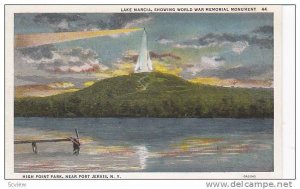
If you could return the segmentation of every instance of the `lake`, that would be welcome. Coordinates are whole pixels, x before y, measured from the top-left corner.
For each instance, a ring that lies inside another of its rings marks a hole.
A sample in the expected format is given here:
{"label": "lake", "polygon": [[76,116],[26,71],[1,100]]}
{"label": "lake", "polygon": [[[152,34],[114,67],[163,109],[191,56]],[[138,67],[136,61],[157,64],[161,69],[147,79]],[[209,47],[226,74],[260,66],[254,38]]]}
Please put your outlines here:
{"label": "lake", "polygon": [[15,140],[61,138],[75,136],[74,128],[78,129],[81,143],[81,147],[79,156],[73,155],[73,147],[71,142],[49,143],[43,143],[37,144],[38,154],[33,154],[31,144],[16,144],[14,150],[15,172],[19,173],[48,172],[164,172],[264,172],[273,171],[274,167],[273,154],[273,119],[248,119],[210,118],[206,119],[190,118],[15,118]]}

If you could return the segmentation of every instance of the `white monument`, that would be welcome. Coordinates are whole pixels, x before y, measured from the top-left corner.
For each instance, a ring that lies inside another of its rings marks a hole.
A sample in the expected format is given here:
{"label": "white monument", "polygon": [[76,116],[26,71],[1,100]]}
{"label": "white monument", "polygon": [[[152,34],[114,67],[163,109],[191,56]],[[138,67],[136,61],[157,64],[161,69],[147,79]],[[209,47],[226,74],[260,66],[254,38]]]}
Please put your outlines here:
{"label": "white monument", "polygon": [[147,35],[145,29],[146,28],[144,28],[142,40],[141,46],[137,62],[135,68],[134,72],[136,73],[147,72],[152,72],[153,70],[152,66],[152,62],[150,58],[149,51],[148,53]]}

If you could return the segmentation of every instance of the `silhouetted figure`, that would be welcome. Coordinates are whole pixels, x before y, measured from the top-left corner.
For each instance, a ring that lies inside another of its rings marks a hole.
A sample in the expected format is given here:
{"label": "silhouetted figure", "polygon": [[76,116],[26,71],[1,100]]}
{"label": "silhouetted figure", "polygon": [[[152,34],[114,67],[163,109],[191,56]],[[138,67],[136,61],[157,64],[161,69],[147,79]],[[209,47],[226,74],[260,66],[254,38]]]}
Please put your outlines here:
{"label": "silhouetted figure", "polygon": [[71,139],[71,140],[73,144],[73,155],[79,155],[80,148],[80,144],[78,139],[72,138]]}
{"label": "silhouetted figure", "polygon": [[32,149],[35,154],[37,154],[37,146],[36,142],[32,142]]}

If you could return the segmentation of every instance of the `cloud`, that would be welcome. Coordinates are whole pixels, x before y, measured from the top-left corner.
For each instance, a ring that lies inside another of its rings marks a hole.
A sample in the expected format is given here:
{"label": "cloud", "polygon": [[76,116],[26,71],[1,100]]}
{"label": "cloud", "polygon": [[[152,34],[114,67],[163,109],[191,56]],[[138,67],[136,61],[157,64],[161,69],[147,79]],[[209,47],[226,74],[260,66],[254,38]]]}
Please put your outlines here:
{"label": "cloud", "polygon": [[222,57],[215,56],[211,57],[210,57],[205,56],[201,57],[201,63],[200,63],[202,68],[205,69],[215,69],[220,67],[224,65],[225,61],[226,60]]}
{"label": "cloud", "polygon": [[[222,79],[250,80],[254,80],[269,81],[273,80],[273,63],[267,64],[259,64],[257,63],[241,65],[233,65],[229,64],[224,57],[220,56],[202,56],[198,61],[196,60],[193,62],[183,65],[183,70],[181,74],[185,79],[191,79],[197,77],[203,77],[205,78],[210,77]],[[236,49],[237,52],[242,50]],[[239,47],[242,48],[244,47]]]}
{"label": "cloud", "polygon": [[15,89],[15,96],[16,98],[33,97],[42,97],[55,95],[64,93],[68,92],[72,92],[80,90],[78,88],[74,88],[74,84],[70,82],[56,82],[54,83],[44,84],[40,84],[16,86]]}
{"label": "cloud", "polygon": [[205,69],[207,70],[203,70],[198,74],[204,77],[217,77],[223,79],[229,79],[231,78],[243,80],[248,79],[270,80],[273,80],[273,65],[271,64],[261,65],[263,64],[256,64],[252,65],[238,66],[226,68],[225,67],[221,67],[218,69],[213,70]]}
{"label": "cloud", "polygon": [[88,14],[93,16],[87,16],[87,14],[79,13],[80,14],[66,13],[44,13],[40,14],[35,14],[33,21],[42,24],[46,24],[52,28],[56,32],[63,32],[86,31],[90,31],[102,29],[115,29],[135,27],[140,24],[148,21],[152,18],[148,14],[140,13],[130,13],[132,14],[118,13],[110,14],[107,18],[100,15],[92,14]]}
{"label": "cloud", "polygon": [[255,33],[257,33],[271,35],[273,36],[273,29],[274,31],[273,26],[267,25],[259,27],[252,31]]}
{"label": "cloud", "polygon": [[61,32],[72,31],[76,30],[76,26],[72,26],[72,23],[77,23],[83,20],[83,18],[84,14],[64,13],[43,13],[35,15],[33,21],[37,23],[45,24],[46,23],[47,24],[57,32]]}
{"label": "cloud", "polygon": [[204,46],[189,44],[175,44],[174,47],[177,48],[185,49],[186,48],[190,48],[199,49],[204,47]]}
{"label": "cloud", "polygon": [[179,76],[182,71],[182,68],[180,67],[175,66],[177,65],[163,63],[158,61],[153,61],[153,66],[155,71],[163,73],[165,73],[173,75]]}
{"label": "cloud", "polygon": [[42,46],[27,48],[16,50],[16,54],[17,54],[15,62],[16,68],[19,62],[27,64],[33,64],[37,70],[41,70],[49,72],[62,73],[60,74],[69,73],[87,73],[96,72],[108,69],[108,68],[99,62],[99,58],[96,52],[90,49],[85,49],[78,47],[74,48],[58,49],[52,45],[46,45]]}
{"label": "cloud", "polygon": [[[159,53],[152,51],[150,51],[149,54],[152,60],[158,60],[163,61],[167,59],[174,60],[180,60],[181,58],[181,57],[175,54],[171,53]],[[138,58],[138,53],[133,51],[128,51],[123,54],[123,61],[136,62]]]}
{"label": "cloud", "polygon": [[187,65],[184,71],[184,72],[189,73],[190,73],[194,76],[203,71],[204,70],[215,70],[219,68],[224,66],[225,62],[225,58],[217,56],[207,57],[209,56],[205,56],[201,57],[200,61],[196,63]]}
{"label": "cloud", "polygon": [[140,23],[142,18],[142,22],[144,18],[149,18],[149,16],[148,14],[140,13],[133,13],[129,14],[125,13],[114,13],[116,14],[112,14],[108,21],[108,26],[111,30],[112,29],[122,28],[128,25],[134,26],[135,25],[131,22],[138,21],[137,23]]}
{"label": "cloud", "polygon": [[209,85],[213,85],[227,87],[233,87],[252,88],[272,88],[273,86],[273,82],[270,80],[246,80],[228,79],[221,79],[214,77],[197,77],[190,80],[189,81],[193,83],[204,84]]}
{"label": "cloud", "polygon": [[241,54],[249,45],[247,41],[239,41],[232,44],[232,51],[238,54]]}
{"label": "cloud", "polygon": [[158,42],[160,44],[170,44],[174,43],[174,41],[163,36],[161,36],[154,41]]}
{"label": "cloud", "polygon": [[30,57],[33,60],[40,60],[44,58],[48,59],[52,59],[54,55],[53,52],[57,49],[52,45],[45,45],[41,46],[32,48],[24,48],[19,50],[20,53],[24,56]]}
{"label": "cloud", "polygon": [[66,65],[55,67],[48,68],[46,69],[57,73],[84,73],[95,72],[100,70],[100,68],[99,64],[88,63],[84,63],[84,64],[79,66],[75,65]]}
{"label": "cloud", "polygon": [[55,89],[61,89],[70,88],[76,86],[71,82],[52,82],[54,83],[50,83],[46,86],[48,86]]}
{"label": "cloud", "polygon": [[15,74],[15,85],[18,86],[23,85],[42,84],[48,85],[50,83],[55,83],[64,81],[65,82],[72,82],[75,86],[80,88],[83,87],[83,83],[87,81],[93,80],[97,80],[98,78],[93,75],[89,74],[80,75],[76,74],[62,74],[50,75],[46,73],[48,72],[43,73],[35,72],[35,74],[28,75],[24,74]]}
{"label": "cloud", "polygon": [[82,19],[82,17],[84,14],[66,13],[43,13],[35,15],[34,20],[34,21],[39,22],[45,21],[51,24],[57,24],[64,20],[69,21],[77,21]]}
{"label": "cloud", "polygon": [[[209,46],[218,46],[231,45],[233,52],[235,52],[239,54],[243,52],[247,47],[251,45],[256,46],[260,48],[272,49],[273,47],[273,27],[269,26],[263,26],[256,28],[252,33],[246,34],[242,34],[224,33],[220,34],[216,33],[209,33],[203,36],[191,39],[175,45],[175,47],[180,48],[201,48]],[[253,35],[252,36],[253,32],[257,34],[261,33],[264,34],[269,34],[267,35]]]}
{"label": "cloud", "polygon": [[219,34],[218,34],[211,33],[207,34],[202,37],[198,38],[198,43],[202,46],[204,46],[212,44],[218,44],[226,42],[231,42],[246,41],[248,40],[248,36],[246,35],[239,35],[227,33]]}

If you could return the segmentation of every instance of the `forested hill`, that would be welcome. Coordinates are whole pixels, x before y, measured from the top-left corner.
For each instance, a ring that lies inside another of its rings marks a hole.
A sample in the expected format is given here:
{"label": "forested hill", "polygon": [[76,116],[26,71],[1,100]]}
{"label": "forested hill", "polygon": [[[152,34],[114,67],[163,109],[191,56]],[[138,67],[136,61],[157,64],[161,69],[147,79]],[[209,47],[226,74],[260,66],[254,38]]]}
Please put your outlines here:
{"label": "forested hill", "polygon": [[273,89],[258,89],[228,88],[197,84],[191,83],[181,78],[171,75],[154,72],[152,73],[140,73],[106,79],[100,81],[91,86],[75,92],[46,97],[35,97],[15,99],[15,116],[32,117],[222,117],[245,118],[273,118]]}

